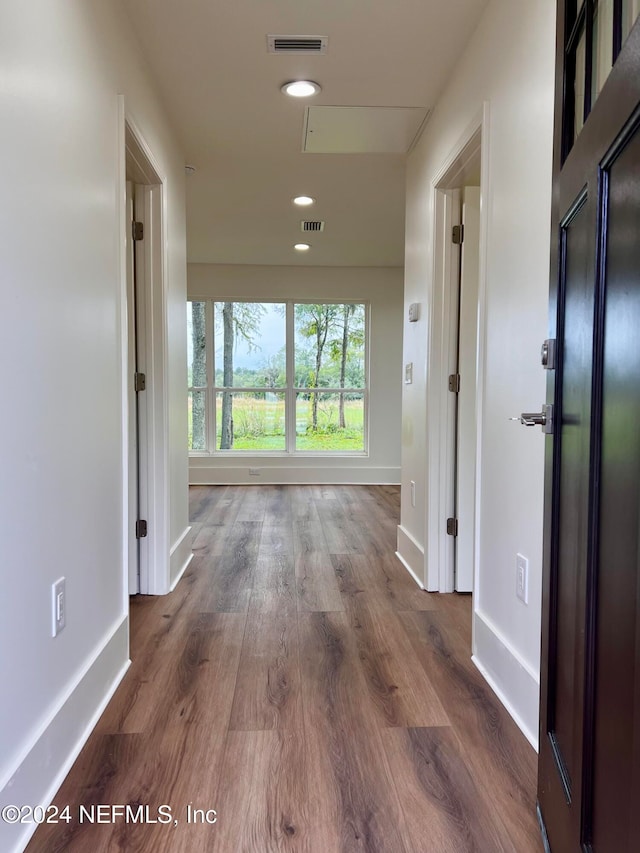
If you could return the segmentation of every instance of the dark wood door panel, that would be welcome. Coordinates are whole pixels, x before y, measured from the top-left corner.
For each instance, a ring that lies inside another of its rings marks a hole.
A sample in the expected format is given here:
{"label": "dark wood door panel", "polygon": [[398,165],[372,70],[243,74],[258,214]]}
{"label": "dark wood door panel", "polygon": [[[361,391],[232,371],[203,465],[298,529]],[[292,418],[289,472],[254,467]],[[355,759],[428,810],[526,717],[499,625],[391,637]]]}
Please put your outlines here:
{"label": "dark wood door panel", "polygon": [[589,494],[590,484],[591,401],[594,319],[594,290],[597,207],[597,183],[595,179],[580,191],[558,224],[557,332],[558,356],[556,407],[556,428],[554,437],[553,486],[550,496],[552,524],[546,615],[548,645],[543,663],[539,781],[539,799],[545,819],[552,850],[571,850],[571,839],[578,835],[582,805],[586,607],[588,592],[587,556],[590,510]]}
{"label": "dark wood door panel", "polygon": [[[565,30],[577,31],[587,19],[587,45],[591,44],[589,17],[595,14],[597,3],[585,0],[582,24],[576,19],[579,3],[561,0],[558,4],[558,34],[550,302],[550,336],[557,339],[558,368],[548,374],[547,401],[555,404],[555,430],[546,447],[543,618],[541,678],[541,718],[538,799],[552,853],[632,853],[640,843],[640,295],[640,101],[640,24],[630,34],[583,128],[567,154],[565,110],[575,68],[564,66],[571,49]],[[621,1],[614,0],[614,14],[619,16]]]}
{"label": "dark wood door panel", "polygon": [[638,615],[640,480],[640,132],[636,130],[605,174],[604,184],[608,186],[603,376],[602,381],[602,454],[601,459],[596,654],[593,850],[631,850],[639,841],[630,834],[633,809],[640,805],[632,799],[634,756],[633,745],[640,735],[635,697],[639,672],[637,653]]}
{"label": "dark wood door panel", "polygon": [[559,451],[559,481],[557,493],[557,544],[555,582],[552,594],[555,599],[553,633],[553,697],[550,709],[549,733],[567,797],[572,799],[573,781],[580,779],[581,767],[582,707],[584,652],[581,640],[584,630],[585,568],[587,560],[587,535],[589,516],[590,399],[593,326],[593,303],[591,243],[591,224],[585,192],[574,207],[562,228],[561,306],[564,318],[561,333],[562,373],[562,402],[557,414]]}

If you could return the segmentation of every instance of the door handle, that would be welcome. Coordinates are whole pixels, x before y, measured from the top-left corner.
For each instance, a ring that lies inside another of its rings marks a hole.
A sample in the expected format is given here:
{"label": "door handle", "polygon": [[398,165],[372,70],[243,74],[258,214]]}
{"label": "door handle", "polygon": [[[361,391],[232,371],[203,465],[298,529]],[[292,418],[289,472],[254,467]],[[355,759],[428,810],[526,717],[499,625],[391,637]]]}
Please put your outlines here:
{"label": "door handle", "polygon": [[543,411],[539,413],[522,413],[519,418],[522,425],[529,426],[541,425],[545,427],[547,420],[546,412]]}
{"label": "door handle", "polygon": [[535,413],[523,413],[519,416],[511,418],[509,420],[519,421],[522,425],[529,426],[535,426],[540,425],[544,434],[553,434],[553,406],[550,404],[543,404],[541,412]]}

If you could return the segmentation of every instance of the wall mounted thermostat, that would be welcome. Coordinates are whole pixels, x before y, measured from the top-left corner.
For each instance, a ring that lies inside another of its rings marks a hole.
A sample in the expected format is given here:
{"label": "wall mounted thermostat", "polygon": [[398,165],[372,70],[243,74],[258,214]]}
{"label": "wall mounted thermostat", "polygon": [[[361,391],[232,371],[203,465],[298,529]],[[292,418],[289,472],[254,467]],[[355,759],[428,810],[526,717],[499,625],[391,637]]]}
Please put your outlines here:
{"label": "wall mounted thermostat", "polygon": [[409,322],[415,322],[419,321],[420,307],[419,303],[413,303],[409,305],[408,314]]}

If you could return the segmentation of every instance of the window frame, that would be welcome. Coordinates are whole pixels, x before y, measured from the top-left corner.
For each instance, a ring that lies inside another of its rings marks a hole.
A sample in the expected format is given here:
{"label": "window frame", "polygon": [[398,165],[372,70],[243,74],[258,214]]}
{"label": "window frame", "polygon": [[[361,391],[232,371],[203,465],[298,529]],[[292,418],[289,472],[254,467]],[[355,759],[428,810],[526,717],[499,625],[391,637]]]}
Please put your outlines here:
{"label": "window frame", "polygon": [[[189,457],[202,458],[216,457],[221,458],[233,457],[237,458],[258,457],[275,458],[306,457],[314,458],[369,457],[370,354],[371,304],[368,299],[319,299],[210,297],[195,296],[188,299],[187,303],[200,302],[205,303],[205,350],[207,387],[188,385],[188,394],[195,391],[205,391],[205,431],[207,448],[203,450],[188,450]],[[215,360],[216,338],[214,319],[214,304],[223,302],[285,305],[285,342],[286,384],[280,388],[270,389],[263,387],[244,387],[234,386],[226,388],[215,384]],[[331,305],[362,305],[364,309],[364,385],[360,388],[307,388],[294,386],[295,376],[295,306],[304,304]],[[276,450],[220,450],[217,446],[217,395],[224,392],[237,393],[283,394],[285,406],[285,448]],[[363,406],[363,450],[302,450],[296,448],[296,411],[297,397],[299,393],[310,394],[357,394],[362,396]]]}
{"label": "window frame", "polygon": [[[598,72],[596,53],[600,44],[594,38],[594,31],[603,25],[602,17],[595,21],[604,10],[600,0],[569,0],[565,7],[564,36],[564,103],[562,121],[562,138],[561,161],[565,163],[601,93],[594,88],[594,79]],[[630,10],[636,16],[625,20],[624,11],[624,0],[612,0],[611,39],[611,51],[612,67],[614,66],[624,43],[640,14],[636,6]],[[582,97],[582,103],[577,102],[575,90],[578,46],[583,36],[585,41],[585,64]],[[580,128],[576,128],[576,119],[579,113]],[[604,77],[602,85],[607,81]]]}

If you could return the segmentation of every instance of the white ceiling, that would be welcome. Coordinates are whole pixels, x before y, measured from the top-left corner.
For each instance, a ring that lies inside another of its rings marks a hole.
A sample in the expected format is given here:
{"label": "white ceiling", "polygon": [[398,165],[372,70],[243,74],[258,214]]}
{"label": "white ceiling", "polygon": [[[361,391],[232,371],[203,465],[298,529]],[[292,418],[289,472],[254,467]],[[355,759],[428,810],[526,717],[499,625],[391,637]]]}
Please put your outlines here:
{"label": "white ceiling", "polygon": [[[185,162],[195,165],[198,171],[187,178],[188,256],[191,263],[401,266],[404,258],[404,154],[315,154],[302,152],[305,106],[367,106],[432,108],[488,0],[213,0],[126,0],[125,4],[185,151]],[[267,34],[329,36],[327,55],[274,55],[267,52]],[[313,79],[322,85],[322,92],[310,99],[291,99],[280,93],[280,86],[289,79]],[[312,249],[302,256],[291,248],[301,238],[300,219],[325,219],[325,232],[308,236]],[[315,196],[317,205],[302,209],[293,207],[291,197],[301,194]]]}

